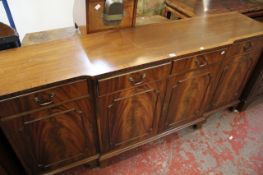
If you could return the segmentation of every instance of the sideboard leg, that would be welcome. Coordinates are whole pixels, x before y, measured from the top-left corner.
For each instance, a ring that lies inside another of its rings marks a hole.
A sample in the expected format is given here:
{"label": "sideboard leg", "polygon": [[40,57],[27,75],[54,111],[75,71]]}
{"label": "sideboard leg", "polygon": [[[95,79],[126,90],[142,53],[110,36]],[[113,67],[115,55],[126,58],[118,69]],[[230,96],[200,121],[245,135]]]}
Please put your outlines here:
{"label": "sideboard leg", "polygon": [[201,129],[203,125],[206,121],[203,121],[198,123],[194,125],[193,124],[193,129]]}

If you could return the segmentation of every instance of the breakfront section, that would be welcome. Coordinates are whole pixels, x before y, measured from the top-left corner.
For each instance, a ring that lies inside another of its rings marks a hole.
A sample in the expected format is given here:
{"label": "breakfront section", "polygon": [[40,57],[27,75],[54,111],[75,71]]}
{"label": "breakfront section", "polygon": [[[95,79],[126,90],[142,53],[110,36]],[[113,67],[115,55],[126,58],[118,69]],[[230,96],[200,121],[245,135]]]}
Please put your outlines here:
{"label": "breakfront section", "polygon": [[1,128],[5,134],[5,135],[29,174],[40,174],[64,167],[79,161],[87,162],[97,159],[96,142],[96,129],[94,126],[95,122],[93,114],[93,108],[86,80],[80,81],[46,89],[17,97],[1,101],[0,104]]}
{"label": "breakfront section", "polygon": [[98,125],[100,136],[102,154],[114,150],[121,149],[130,145],[137,143],[153,136],[157,133],[158,124],[160,117],[161,110],[164,98],[166,83],[166,79],[170,70],[170,63],[164,64],[125,74],[98,80],[98,108],[97,108],[99,124]]}
{"label": "breakfront section", "polygon": [[219,80],[218,85],[216,90],[212,101],[212,105],[211,109],[215,109],[223,107],[236,105],[239,102],[241,94],[255,66],[258,61],[262,48],[262,36],[261,38],[253,39],[237,42],[231,45],[224,62],[223,68],[221,72],[221,76]]}
{"label": "breakfront section", "polygon": [[167,88],[162,115],[162,121],[160,127],[160,131],[163,131],[179,127],[185,124],[190,125],[206,120],[203,116],[204,111],[208,108],[212,93],[213,93],[218,77],[218,73],[227,49],[220,49],[213,51],[194,56],[178,59],[173,61],[173,65],[171,74],[168,79]]}

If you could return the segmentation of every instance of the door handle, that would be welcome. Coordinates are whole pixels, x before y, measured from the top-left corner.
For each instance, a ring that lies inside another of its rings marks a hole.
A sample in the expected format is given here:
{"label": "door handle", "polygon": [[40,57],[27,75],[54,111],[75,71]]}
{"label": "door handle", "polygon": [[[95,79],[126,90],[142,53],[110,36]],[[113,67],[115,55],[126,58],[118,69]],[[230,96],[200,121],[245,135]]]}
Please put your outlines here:
{"label": "door handle", "polygon": [[146,76],[145,72],[144,74],[142,74],[138,81],[133,78],[134,77],[129,77],[129,81],[134,85],[136,86],[139,85],[143,84],[146,77]]}

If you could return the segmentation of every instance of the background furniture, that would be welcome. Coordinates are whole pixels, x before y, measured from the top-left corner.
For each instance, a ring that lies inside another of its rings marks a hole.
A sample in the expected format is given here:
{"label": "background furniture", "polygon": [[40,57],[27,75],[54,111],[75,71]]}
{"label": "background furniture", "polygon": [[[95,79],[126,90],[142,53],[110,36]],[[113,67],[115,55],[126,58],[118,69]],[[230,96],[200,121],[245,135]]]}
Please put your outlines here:
{"label": "background furniture", "polygon": [[251,103],[255,102],[258,98],[262,97],[263,93],[263,51],[262,53],[258,63],[249,80],[241,96],[241,102],[237,107],[238,110],[240,111],[244,111]]}
{"label": "background furniture", "polygon": [[[4,47],[2,48],[5,49],[10,47],[19,47],[21,45],[18,34],[16,31],[16,27],[10,10],[7,0],[0,0],[2,3],[6,12],[7,17],[10,25],[11,27],[9,30],[7,25],[6,27],[3,23],[0,23],[1,30],[5,30],[3,31],[1,31],[1,39],[2,41],[0,41],[2,45],[8,44],[16,42],[15,43],[16,46],[12,46],[14,45],[12,44],[9,46],[5,47],[1,46],[0,47]],[[11,34],[12,35],[16,37],[15,41],[13,41],[11,42],[9,41],[14,39],[12,37],[11,39]],[[5,39],[4,39],[3,36],[9,37]],[[2,40],[8,40],[7,42],[6,42]]]}
{"label": "background furniture", "polygon": [[15,48],[21,46],[17,43],[20,43],[18,34],[17,33],[15,30],[5,24],[0,22],[0,50],[3,50],[11,48]]}
{"label": "background furniture", "polygon": [[81,33],[84,34],[110,29],[117,28],[125,28],[135,26],[136,15],[137,1],[138,0],[125,0],[124,3],[124,16],[120,24],[116,25],[109,25],[104,23],[103,18],[105,4],[105,0],[88,0],[90,1],[82,0],[76,0],[74,4],[74,18],[75,26],[79,28]]}
{"label": "background furniture", "polygon": [[258,20],[262,20],[263,14],[263,1],[261,0],[242,0],[244,1],[236,0],[211,0],[207,1],[197,0],[165,0],[166,8],[166,13],[168,13],[168,17],[169,17],[169,13],[173,13],[177,18],[188,18],[190,17],[204,15],[209,14],[213,14],[231,11],[237,11],[250,17]]}
{"label": "background furniture", "polygon": [[[25,46],[30,45],[43,43],[58,40],[65,39],[73,37],[80,37],[80,34],[78,30],[77,30],[73,27],[67,27],[69,28],[64,28],[52,30],[43,31],[39,32],[31,33],[26,34],[24,38],[23,37],[22,45]],[[158,23],[162,23],[169,22],[169,20],[165,17],[157,15],[153,15],[155,16],[147,16],[137,17],[136,20],[136,26],[140,26],[149,24]]]}

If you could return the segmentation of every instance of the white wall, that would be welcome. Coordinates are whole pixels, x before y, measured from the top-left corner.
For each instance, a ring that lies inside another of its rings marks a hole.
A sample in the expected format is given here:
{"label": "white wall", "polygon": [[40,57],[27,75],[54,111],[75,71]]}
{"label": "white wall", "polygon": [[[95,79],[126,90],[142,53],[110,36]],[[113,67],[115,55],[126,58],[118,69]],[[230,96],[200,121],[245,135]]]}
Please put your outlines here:
{"label": "white wall", "polygon": [[[41,31],[51,29],[66,27],[73,26],[73,6],[74,0],[8,0],[9,6],[11,10],[17,29],[21,39],[21,41],[26,33]],[[0,21],[9,24],[3,7],[2,2],[0,2]]]}

